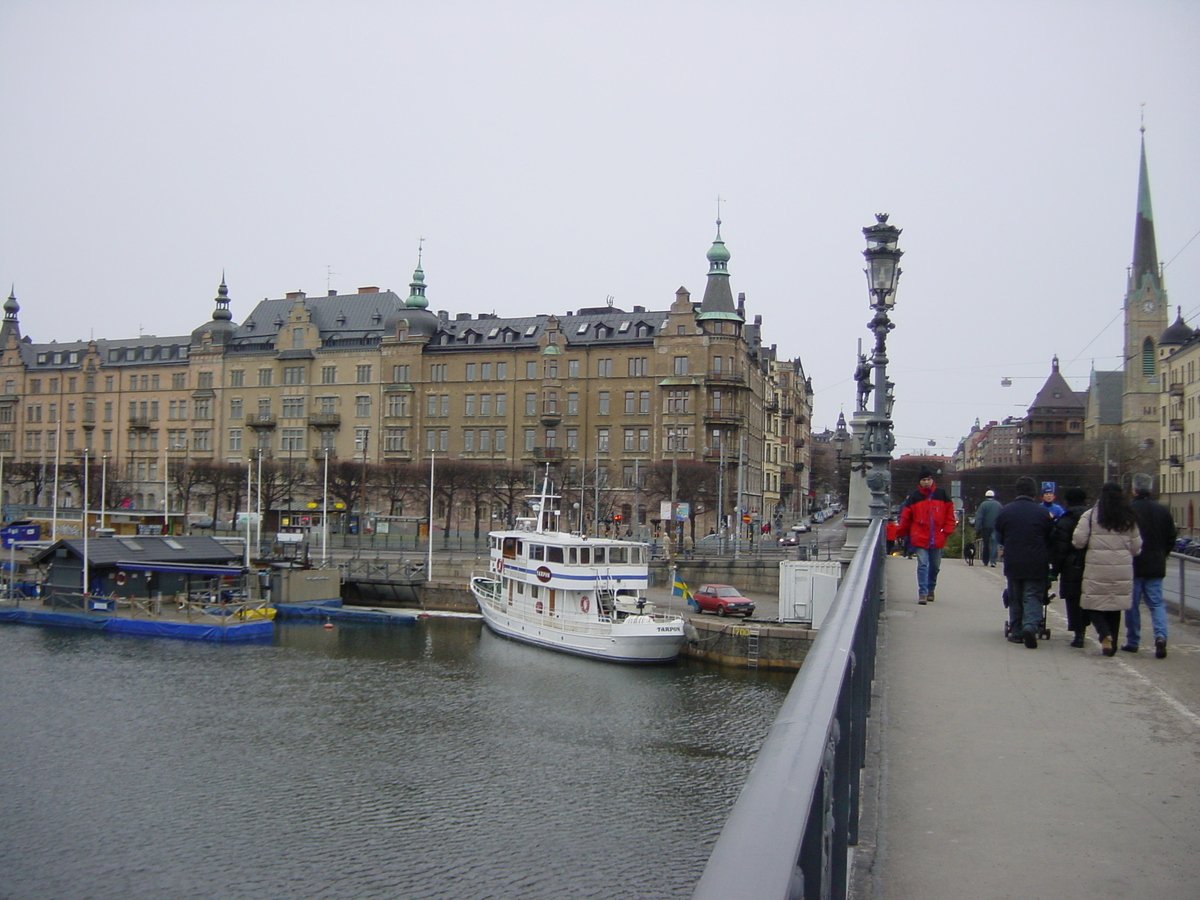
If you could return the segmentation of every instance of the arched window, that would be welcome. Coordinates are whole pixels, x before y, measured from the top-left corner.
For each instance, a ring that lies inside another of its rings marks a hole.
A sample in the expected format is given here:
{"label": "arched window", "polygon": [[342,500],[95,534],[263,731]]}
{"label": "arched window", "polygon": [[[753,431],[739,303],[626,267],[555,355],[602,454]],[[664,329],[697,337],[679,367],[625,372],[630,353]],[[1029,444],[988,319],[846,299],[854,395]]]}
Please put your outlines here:
{"label": "arched window", "polygon": [[1146,338],[1143,344],[1142,351],[1142,364],[1143,374],[1146,378],[1155,375],[1155,350],[1153,341],[1149,338]]}

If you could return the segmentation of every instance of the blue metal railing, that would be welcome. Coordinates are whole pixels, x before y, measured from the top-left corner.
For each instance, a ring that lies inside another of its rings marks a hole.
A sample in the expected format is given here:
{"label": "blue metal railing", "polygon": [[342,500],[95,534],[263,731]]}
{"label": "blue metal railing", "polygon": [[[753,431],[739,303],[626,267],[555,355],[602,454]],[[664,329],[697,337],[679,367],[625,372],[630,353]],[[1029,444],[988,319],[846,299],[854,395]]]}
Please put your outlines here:
{"label": "blue metal railing", "polygon": [[838,595],[787,696],[713,850],[692,900],[809,900],[846,898],[849,873],[848,848],[857,844],[861,770],[865,762],[867,721],[870,707],[883,579],[883,521],[873,520],[842,581]]}

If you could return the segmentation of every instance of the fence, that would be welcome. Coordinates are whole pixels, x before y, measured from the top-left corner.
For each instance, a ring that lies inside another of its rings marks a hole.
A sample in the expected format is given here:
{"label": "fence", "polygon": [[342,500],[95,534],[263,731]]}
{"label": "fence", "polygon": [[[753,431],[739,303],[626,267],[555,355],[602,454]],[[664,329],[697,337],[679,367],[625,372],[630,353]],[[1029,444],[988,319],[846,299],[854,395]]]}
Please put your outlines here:
{"label": "fence", "polygon": [[758,758],[718,839],[692,900],[798,900],[802,898],[846,898],[849,871],[848,850],[858,841],[859,777],[864,764],[883,577],[882,520],[874,519],[850,565],[832,607],[760,751]]}

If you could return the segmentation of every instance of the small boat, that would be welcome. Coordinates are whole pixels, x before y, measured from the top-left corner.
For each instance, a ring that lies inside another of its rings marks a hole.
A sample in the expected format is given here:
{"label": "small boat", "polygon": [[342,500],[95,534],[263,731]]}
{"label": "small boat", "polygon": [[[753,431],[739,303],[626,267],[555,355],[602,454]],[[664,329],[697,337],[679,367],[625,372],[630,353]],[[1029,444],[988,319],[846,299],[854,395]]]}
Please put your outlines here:
{"label": "small boat", "polygon": [[608,661],[636,664],[670,663],[676,659],[685,636],[685,620],[681,615],[657,613],[645,596],[649,581],[650,547],[640,542],[593,538],[546,528],[549,521],[558,519],[558,510],[551,508],[558,497],[550,494],[547,483],[532,504],[537,516],[517,519],[514,529],[489,532],[489,574],[471,577],[471,589],[487,626],[496,634],[545,648]]}

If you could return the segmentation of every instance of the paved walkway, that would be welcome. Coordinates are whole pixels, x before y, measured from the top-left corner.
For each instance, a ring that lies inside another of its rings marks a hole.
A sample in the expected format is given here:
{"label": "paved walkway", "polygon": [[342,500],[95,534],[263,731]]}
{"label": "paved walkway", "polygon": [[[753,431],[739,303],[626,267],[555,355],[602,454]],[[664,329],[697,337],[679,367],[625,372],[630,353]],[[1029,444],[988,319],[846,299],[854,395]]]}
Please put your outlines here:
{"label": "paved walkway", "polygon": [[1171,620],[1168,659],[1157,660],[1151,651],[1104,658],[1091,632],[1085,650],[1069,648],[1061,600],[1048,607],[1052,638],[1033,650],[1003,640],[1002,570],[945,560],[933,605],[916,605],[915,560],[888,559],[886,617],[877,721],[882,746],[876,799],[879,824],[877,846],[861,848],[868,876],[857,884],[857,896],[898,900],[958,900],[1007,898],[1061,900],[1196,900],[1200,893],[1200,627]]}

